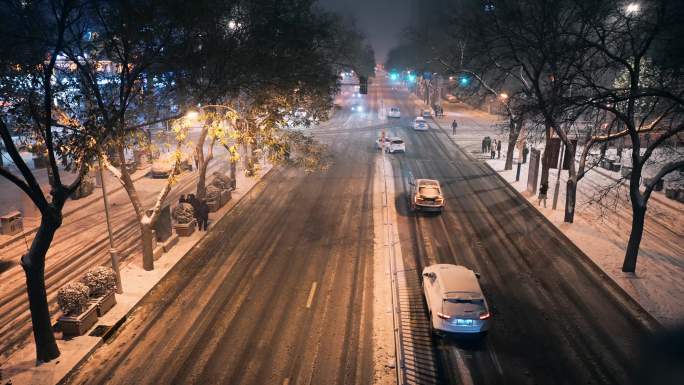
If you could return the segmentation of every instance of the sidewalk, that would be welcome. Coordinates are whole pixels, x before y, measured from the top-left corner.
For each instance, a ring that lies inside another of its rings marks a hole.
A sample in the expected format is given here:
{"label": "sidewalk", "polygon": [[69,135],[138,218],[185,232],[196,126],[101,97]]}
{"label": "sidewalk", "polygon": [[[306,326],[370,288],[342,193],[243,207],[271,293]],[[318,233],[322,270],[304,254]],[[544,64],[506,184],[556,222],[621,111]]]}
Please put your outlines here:
{"label": "sidewalk", "polygon": [[[529,201],[616,283],[664,326],[674,326],[684,321],[684,214],[684,204],[666,198],[662,192],[654,192],[649,203],[646,222],[635,274],[623,273],[621,269],[631,226],[631,207],[628,200],[627,185],[623,185],[621,194],[617,195],[610,206],[600,208],[596,205],[594,197],[602,188],[617,182],[617,174],[600,169],[591,170],[578,184],[575,220],[573,224],[564,223],[565,187],[567,172],[561,173],[557,210],[552,209],[553,195],[558,169],[551,169],[547,208],[538,207],[536,196],[526,192],[528,163],[521,166],[520,182],[515,182],[517,159],[512,170],[504,171],[507,136],[491,125],[501,117],[492,116],[480,111],[455,106],[444,111],[446,116],[435,120],[446,135],[451,136],[451,123],[455,118],[459,124],[453,140],[474,158],[483,160]],[[490,160],[488,155],[481,154],[481,140],[485,135],[503,141],[501,159]],[[421,108],[426,108],[419,100],[414,99]]]}
{"label": "sidewalk", "polygon": [[[16,385],[27,384],[57,384],[75,367],[84,360],[122,325],[137,303],[195,246],[209,233],[196,231],[189,237],[182,237],[176,245],[155,262],[155,270],[145,271],[138,256],[123,268],[121,272],[124,291],[123,295],[116,295],[117,305],[98,321],[91,332],[96,328],[103,329],[99,336],[86,335],[69,339],[63,339],[58,335],[58,345],[62,354],[59,358],[39,366],[35,366],[35,348],[32,341],[16,352],[0,367],[0,383]],[[271,170],[271,166],[264,166],[258,177],[252,178],[245,177],[243,173],[238,173],[237,188],[233,193],[232,198],[225,206],[215,213],[210,213],[209,230],[247,195],[251,196],[250,190]]]}
{"label": "sidewalk", "polygon": [[[101,190],[96,189],[90,197],[76,201],[69,201],[72,214],[65,217],[62,225],[57,231],[46,257],[46,284],[51,314],[57,315],[56,292],[64,284],[80,277],[86,271],[95,266],[110,263],[108,234],[102,200]],[[24,274],[19,263],[21,255],[25,253],[34,235],[28,233],[25,238],[20,238],[2,248],[0,255],[2,266],[0,273],[0,351],[2,355],[0,362],[4,359],[24,341],[29,341],[31,334],[30,315],[26,299]],[[140,259],[140,233],[135,214],[127,194],[123,189],[112,191],[119,183],[108,184],[109,189],[110,211],[114,242],[121,256],[121,264],[123,268],[129,263]],[[166,180],[144,177],[135,182],[138,193],[145,206],[149,207],[155,200]],[[197,176],[197,172],[187,172],[180,175],[166,201],[172,203],[177,201],[179,195],[194,192]],[[224,149],[217,149],[216,158],[211,164],[207,174],[211,180],[210,175],[214,170],[228,170]]]}

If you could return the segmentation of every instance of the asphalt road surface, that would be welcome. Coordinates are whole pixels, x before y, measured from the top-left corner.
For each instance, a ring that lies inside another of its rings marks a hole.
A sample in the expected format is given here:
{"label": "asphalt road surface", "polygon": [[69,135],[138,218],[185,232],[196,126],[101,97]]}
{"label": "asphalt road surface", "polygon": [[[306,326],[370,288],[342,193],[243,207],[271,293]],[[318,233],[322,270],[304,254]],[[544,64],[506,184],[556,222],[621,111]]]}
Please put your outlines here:
{"label": "asphalt road surface", "polygon": [[[119,384],[368,384],[372,382],[373,219],[371,203],[376,151],[372,144],[382,128],[405,139],[408,153],[389,155],[394,171],[399,232],[405,270],[419,293],[419,271],[430,263],[453,263],[465,265],[483,274],[481,282],[493,312],[493,329],[484,340],[435,339],[424,333],[426,315],[421,295],[408,296],[411,322],[402,324],[408,347],[425,349],[425,356],[414,350],[410,383],[496,384],[631,384],[641,338],[648,336],[643,314],[590,267],[575,247],[481,163],[459,150],[436,124],[427,132],[415,132],[409,127],[417,106],[404,89],[393,89],[380,78],[367,97],[343,96],[342,108],[332,120],[313,132],[331,147],[336,161],[328,171],[306,175],[298,170],[275,168],[227,217],[144,298],[118,333],[74,373],[68,383]],[[409,174],[441,180],[448,206],[442,215],[415,215],[407,210],[404,188]],[[400,106],[403,118],[394,120],[378,120],[379,104]],[[365,112],[351,112],[351,105],[364,105]]]}
{"label": "asphalt road surface", "polygon": [[[637,370],[639,348],[649,332],[642,321],[649,322],[649,318],[620,292],[606,284],[606,278],[598,274],[575,247],[489,168],[456,146],[450,139],[450,127],[441,128],[432,121],[428,132],[418,132],[410,129],[410,118],[419,113],[415,103],[402,88],[383,87],[382,98],[387,106],[398,105],[407,118],[392,124],[391,132],[405,138],[408,153],[391,155],[395,179],[398,222],[405,272],[418,277],[424,266],[436,263],[448,263],[464,265],[480,273],[482,286],[493,313],[493,328],[484,340],[432,338],[432,345],[437,358],[436,363],[414,363],[408,377],[418,383],[491,384],[622,384],[637,383],[633,376]],[[439,179],[444,191],[446,207],[442,215],[414,214],[408,211],[405,193],[410,172],[417,178]],[[478,118],[465,110],[459,119],[461,127]],[[420,324],[412,335],[423,338]],[[430,364],[435,364],[437,375],[432,377]]]}
{"label": "asphalt road surface", "polygon": [[70,383],[122,384],[366,384],[372,381],[372,334],[373,234],[371,209],[374,153],[359,132],[370,138],[376,133],[362,128],[371,121],[368,114],[355,114],[345,107],[328,125],[326,141],[335,155],[334,164],[327,172],[306,175],[300,170],[277,168],[268,174],[242,202],[211,230],[210,234],[155,287],[136,309],[111,343],[104,346],[70,379]]}

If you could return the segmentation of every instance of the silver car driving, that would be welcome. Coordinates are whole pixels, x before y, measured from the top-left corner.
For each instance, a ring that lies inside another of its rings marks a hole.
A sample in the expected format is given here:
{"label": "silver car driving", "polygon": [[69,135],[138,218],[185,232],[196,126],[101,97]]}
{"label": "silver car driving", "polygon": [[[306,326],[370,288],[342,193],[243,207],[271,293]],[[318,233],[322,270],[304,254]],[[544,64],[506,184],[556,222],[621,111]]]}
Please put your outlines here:
{"label": "silver car driving", "polygon": [[489,330],[491,321],[491,314],[486,300],[480,287],[478,274],[464,266],[448,264],[435,264],[425,268],[422,275],[423,289],[429,312],[432,330],[437,334],[445,333],[462,334],[484,334]]}

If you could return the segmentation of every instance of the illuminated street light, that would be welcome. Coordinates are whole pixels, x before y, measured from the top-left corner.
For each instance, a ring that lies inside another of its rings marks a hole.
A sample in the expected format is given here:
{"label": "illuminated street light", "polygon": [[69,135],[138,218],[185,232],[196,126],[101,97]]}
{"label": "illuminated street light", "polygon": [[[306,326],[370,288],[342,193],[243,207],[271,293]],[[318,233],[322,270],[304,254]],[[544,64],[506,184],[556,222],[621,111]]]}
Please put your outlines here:
{"label": "illuminated street light", "polygon": [[190,110],[185,114],[185,118],[193,120],[195,120],[198,118],[199,114],[199,112],[194,110]]}
{"label": "illuminated street light", "polygon": [[509,96],[505,93],[501,93],[499,96],[502,100],[506,100],[508,97]]}
{"label": "illuminated street light", "polygon": [[634,15],[638,13],[640,9],[640,5],[637,3],[632,2],[634,3],[629,3],[625,8],[625,13],[628,15]]}

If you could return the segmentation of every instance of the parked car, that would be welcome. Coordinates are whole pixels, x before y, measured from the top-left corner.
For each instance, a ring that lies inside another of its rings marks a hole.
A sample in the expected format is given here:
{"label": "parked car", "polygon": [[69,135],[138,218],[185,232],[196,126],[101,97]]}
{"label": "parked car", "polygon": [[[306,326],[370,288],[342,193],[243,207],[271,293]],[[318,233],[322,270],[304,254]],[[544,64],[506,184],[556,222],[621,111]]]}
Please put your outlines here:
{"label": "parked car", "polygon": [[421,117],[416,117],[418,118],[415,118],[413,125],[414,130],[428,130],[429,127],[426,121]]}
{"label": "parked car", "polygon": [[458,102],[458,98],[455,96],[450,94],[445,97],[445,100],[450,103],[456,103]]}
{"label": "parked car", "polygon": [[429,313],[431,329],[436,334],[443,334],[448,333],[459,334],[484,335],[491,327],[491,314],[486,300],[479,284],[479,274],[463,266],[448,264],[435,264],[425,268],[422,274],[423,290]]}
{"label": "parked car", "polygon": [[422,110],[421,112],[421,116],[424,118],[431,118],[431,114],[429,110]]}
{"label": "parked car", "polygon": [[437,180],[427,179],[415,179],[410,182],[410,206],[413,211],[435,211],[440,212],[443,210],[445,203],[439,182]]}
{"label": "parked car", "polygon": [[399,118],[401,117],[400,110],[398,107],[390,107],[387,116],[391,118]]}

